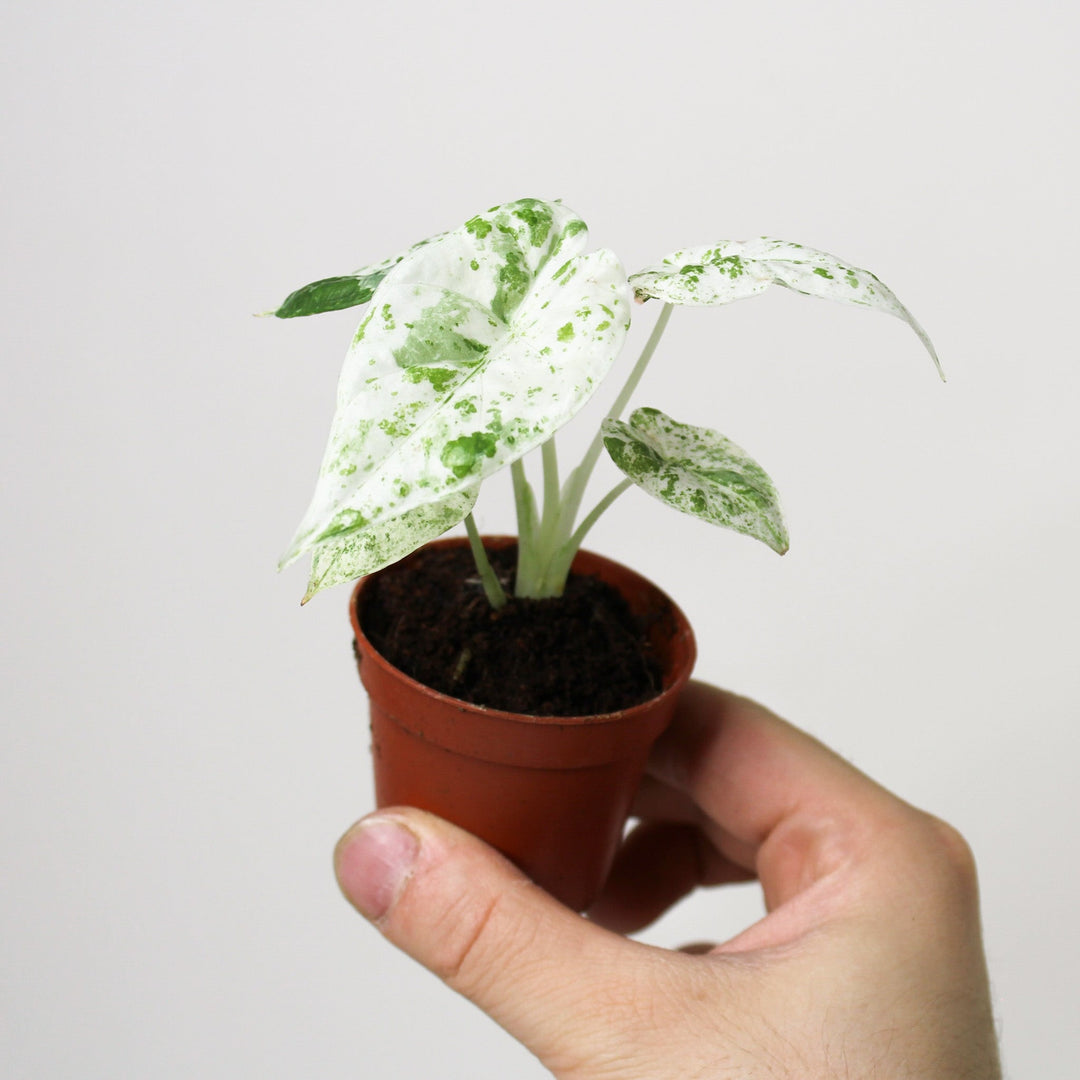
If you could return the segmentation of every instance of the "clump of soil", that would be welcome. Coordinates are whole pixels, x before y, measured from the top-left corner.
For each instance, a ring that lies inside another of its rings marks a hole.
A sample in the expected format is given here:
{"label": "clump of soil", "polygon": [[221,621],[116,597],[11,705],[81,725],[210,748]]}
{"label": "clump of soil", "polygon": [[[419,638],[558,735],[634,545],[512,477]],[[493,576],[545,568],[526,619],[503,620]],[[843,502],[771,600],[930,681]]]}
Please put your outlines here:
{"label": "clump of soil", "polygon": [[[370,643],[395,667],[435,690],[475,704],[529,715],[574,716],[612,712],[644,702],[660,691],[660,662],[652,655],[645,633],[617,591],[595,577],[572,574],[562,597],[542,600],[513,599],[496,612],[487,601],[468,547],[421,549],[404,564],[375,576],[365,587],[361,626]],[[516,546],[489,551],[489,559],[510,595],[516,562]]]}

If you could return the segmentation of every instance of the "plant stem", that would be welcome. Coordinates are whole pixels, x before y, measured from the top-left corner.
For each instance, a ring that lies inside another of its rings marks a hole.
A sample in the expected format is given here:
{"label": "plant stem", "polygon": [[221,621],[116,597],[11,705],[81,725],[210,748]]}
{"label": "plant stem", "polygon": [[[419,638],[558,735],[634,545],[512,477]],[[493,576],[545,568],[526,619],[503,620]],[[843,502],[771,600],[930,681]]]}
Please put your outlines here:
{"label": "plant stem", "polygon": [[[569,476],[563,492],[563,506],[562,525],[564,534],[568,537],[581,504],[588,481],[599,457],[603,444],[602,432],[598,432],[588,449],[581,463]],[[665,303],[643,350],[635,365],[607,415],[607,419],[616,419],[621,414],[639,383],[662,337],[672,313],[673,304]]]}
{"label": "plant stem", "polygon": [[603,497],[583,520],[570,538],[560,547],[551,560],[545,575],[545,595],[561,595],[570,566],[585,537],[599,518],[621,494],[633,485],[634,481],[628,477],[618,483]]}
{"label": "plant stem", "polygon": [[544,483],[542,516],[540,528],[541,547],[545,548],[560,520],[560,491],[557,452],[554,438],[549,438],[542,446],[543,479]]}
{"label": "plant stem", "polygon": [[[563,519],[563,509],[560,496],[559,471],[555,438],[550,438],[541,445],[543,473],[543,500],[542,513],[535,529],[533,545],[528,549],[522,571],[522,562],[519,556],[518,576],[515,585],[515,595],[522,597],[542,597],[547,568],[560,542],[559,534]],[[535,502],[533,508],[533,520],[536,524]]]}
{"label": "plant stem", "polygon": [[487,598],[492,607],[497,610],[506,605],[507,597],[491,565],[484,548],[472,512],[465,517],[465,523],[474,560]]}
{"label": "plant stem", "polygon": [[535,497],[526,476],[523,462],[519,459],[511,464],[511,468],[518,530],[518,556],[514,595],[521,596],[534,596],[539,584],[539,561],[537,527],[537,517]]}
{"label": "plant stem", "polygon": [[644,349],[635,366],[607,415],[608,419],[616,419],[621,414],[641,379],[665,331],[673,310],[672,303],[665,303]]}

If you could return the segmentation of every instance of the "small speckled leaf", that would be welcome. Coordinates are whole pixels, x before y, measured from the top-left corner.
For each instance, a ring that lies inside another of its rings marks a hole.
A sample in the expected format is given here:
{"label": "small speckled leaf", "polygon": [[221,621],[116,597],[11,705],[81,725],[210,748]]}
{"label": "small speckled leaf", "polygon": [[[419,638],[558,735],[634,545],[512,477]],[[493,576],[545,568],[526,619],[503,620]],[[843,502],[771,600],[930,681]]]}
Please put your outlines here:
{"label": "small speckled leaf", "polygon": [[348,530],[314,550],[307,591],[301,603],[306,603],[323,589],[373,573],[396,562],[429,541],[436,538],[460,523],[471,512],[478,493],[478,486],[436,503],[418,507],[396,518],[385,521],[371,527]]}
{"label": "small speckled leaf", "polygon": [[677,422],[655,408],[636,409],[626,422],[607,419],[602,424],[604,443],[615,464],[641,488],[669,506],[714,524],[757,538],[782,555],[787,550],[789,542],[774,484],[762,468],[744,451],[718,432]]}
{"label": "small speckled leaf", "polygon": [[464,491],[545,441],[587,401],[615,359],[629,324],[630,293],[622,267],[610,251],[581,254],[586,241],[585,223],[563,205],[522,199],[476,216],[460,228],[413,250],[382,280],[347,355],[339,383],[337,409],[312,503],[281,565],[336,539],[345,530],[365,529],[403,518],[410,511]]}
{"label": "small speckled leaf", "polygon": [[923,343],[941,375],[940,363],[930,338],[894,293],[870,272],[845,263],[824,252],[798,244],[764,237],[744,242],[722,241],[712,246],[675,251],[660,262],[628,278],[639,300],[654,298],[680,305],[718,305],[753,296],[776,284],[807,295],[876,309],[896,316],[908,324]]}
{"label": "small speckled leaf", "polygon": [[281,319],[305,316],[366,304],[372,297],[376,288],[392,269],[414,250],[439,238],[434,237],[422,241],[408,250],[376,264],[362,268],[350,274],[321,279],[301,287],[290,294],[275,311],[267,312]]}

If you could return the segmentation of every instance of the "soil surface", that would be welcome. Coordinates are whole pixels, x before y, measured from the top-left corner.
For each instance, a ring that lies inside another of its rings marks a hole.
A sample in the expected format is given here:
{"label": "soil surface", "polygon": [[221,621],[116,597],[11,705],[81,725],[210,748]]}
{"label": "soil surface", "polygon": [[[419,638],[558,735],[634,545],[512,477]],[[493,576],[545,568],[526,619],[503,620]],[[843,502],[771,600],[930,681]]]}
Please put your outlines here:
{"label": "soil surface", "polygon": [[[530,715],[577,716],[612,712],[641,703],[660,691],[660,664],[650,652],[644,632],[617,591],[595,577],[571,575],[563,597],[540,600],[512,599],[497,612],[486,599],[469,548],[420,550],[403,564],[376,575],[365,588],[361,625],[370,642],[395,667],[433,689],[473,704]],[[516,547],[507,547],[488,554],[509,596],[516,562]]]}

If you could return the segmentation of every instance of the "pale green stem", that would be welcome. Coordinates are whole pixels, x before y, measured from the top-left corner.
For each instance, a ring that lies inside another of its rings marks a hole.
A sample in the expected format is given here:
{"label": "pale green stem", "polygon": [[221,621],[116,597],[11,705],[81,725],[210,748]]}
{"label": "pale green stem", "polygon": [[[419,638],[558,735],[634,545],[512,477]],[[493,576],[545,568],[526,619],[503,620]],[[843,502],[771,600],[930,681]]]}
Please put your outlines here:
{"label": "pale green stem", "polygon": [[560,501],[559,468],[554,438],[549,438],[542,446],[543,479],[544,483],[542,518],[540,528],[541,548],[545,548],[559,521],[561,508]]}
{"label": "pale green stem", "polygon": [[465,521],[469,542],[479,575],[487,598],[492,607],[496,610],[506,605],[507,597],[487,556],[472,513],[466,516]]}
{"label": "pale green stem", "polygon": [[536,532],[536,542],[528,561],[528,573],[523,581],[520,577],[515,589],[516,595],[534,597],[541,594],[547,568],[557,549],[560,539],[559,534],[563,519],[556,446],[554,438],[550,438],[541,446],[543,471],[543,503],[542,514]]}
{"label": "pale green stem", "polygon": [[537,518],[535,497],[526,476],[523,463],[519,458],[511,466],[518,530],[518,559],[515,586],[515,596],[533,596],[538,585]]}
{"label": "pale green stem", "polygon": [[544,595],[561,595],[571,564],[585,537],[599,518],[623,492],[633,485],[634,481],[626,477],[613,488],[603,497],[583,520],[568,541],[561,546],[552,559],[545,576]]}
{"label": "pale green stem", "polygon": [[618,418],[628,403],[630,398],[637,387],[661,339],[674,309],[672,303],[665,303],[644,349],[635,366],[607,415],[611,419]]}
{"label": "pale green stem", "polygon": [[[587,484],[603,447],[603,432],[598,432],[588,449],[580,465],[571,473],[564,490],[564,503],[562,523],[563,532],[568,535],[579,510]],[[639,383],[662,337],[672,313],[673,304],[665,303],[647,342],[633,369],[607,415],[607,419],[615,419],[619,417]]]}

